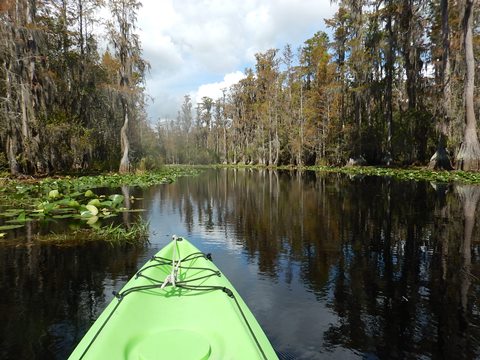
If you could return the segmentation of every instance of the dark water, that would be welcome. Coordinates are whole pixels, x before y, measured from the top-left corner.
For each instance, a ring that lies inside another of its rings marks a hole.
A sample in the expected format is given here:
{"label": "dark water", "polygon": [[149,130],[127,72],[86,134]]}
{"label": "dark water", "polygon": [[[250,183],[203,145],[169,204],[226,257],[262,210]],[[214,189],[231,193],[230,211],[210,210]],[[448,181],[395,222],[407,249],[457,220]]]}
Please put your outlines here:
{"label": "dark water", "polygon": [[433,185],[429,183],[401,182],[374,177],[350,178],[343,175],[237,170],[212,170],[194,178],[181,178],[174,184],[158,186],[145,190],[131,189],[133,195],[145,198],[135,205],[147,209],[143,216],[150,221],[150,244],[144,247],[114,246],[103,243],[88,243],[66,246],[43,244],[29,240],[32,232],[46,230],[31,228],[26,232],[17,232],[18,240],[0,245],[0,359],[65,359],[112,297],[111,290],[119,290],[136,269],[176,234],[187,237],[203,251],[212,253],[215,262],[231,280],[261,324],[277,351],[296,359],[406,359],[472,359],[480,357],[480,242],[477,203],[480,197],[480,187]]}

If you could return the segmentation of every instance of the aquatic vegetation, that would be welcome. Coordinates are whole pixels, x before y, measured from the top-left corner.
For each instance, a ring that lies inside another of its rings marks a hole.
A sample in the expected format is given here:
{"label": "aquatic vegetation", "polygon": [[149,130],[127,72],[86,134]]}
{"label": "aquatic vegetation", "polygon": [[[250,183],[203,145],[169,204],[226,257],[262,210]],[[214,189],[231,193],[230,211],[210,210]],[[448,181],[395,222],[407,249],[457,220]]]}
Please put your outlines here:
{"label": "aquatic vegetation", "polygon": [[79,219],[90,227],[101,228],[100,220],[115,216],[122,212],[135,212],[142,211],[142,209],[128,209],[124,205],[127,201],[133,203],[136,199],[132,197],[126,200],[122,194],[113,194],[108,196],[95,193],[96,188],[118,188],[122,186],[131,186],[144,187],[173,182],[177,177],[198,174],[199,170],[188,167],[165,167],[162,171],[138,174],[112,174],[95,176],[48,178],[37,181],[33,180],[20,181],[11,179],[3,179],[0,189],[0,235],[6,231],[21,228],[26,222],[48,218],[57,219]]}
{"label": "aquatic vegetation", "polygon": [[323,172],[332,172],[348,174],[354,176],[359,175],[389,177],[401,180],[426,181],[446,183],[455,182],[455,183],[474,184],[480,184],[480,173],[476,172],[458,171],[435,171],[423,168],[408,168],[404,169],[400,168],[391,168],[363,166],[343,167],[335,167],[320,166],[316,167],[308,167],[305,169]]}
{"label": "aquatic vegetation", "polygon": [[0,203],[4,198],[19,203],[28,201],[32,198],[46,198],[50,197],[55,198],[60,194],[69,195],[76,194],[77,192],[84,193],[87,198],[93,195],[88,191],[100,187],[117,188],[125,185],[130,186],[147,187],[160,184],[171,183],[177,178],[181,176],[189,176],[198,174],[200,170],[190,167],[165,167],[160,171],[137,174],[106,174],[94,176],[88,176],[72,177],[68,176],[57,178],[47,178],[39,180],[32,179],[20,181],[13,179],[3,179],[0,185]]}
{"label": "aquatic vegetation", "polygon": [[37,241],[61,244],[71,244],[88,241],[104,241],[114,243],[121,243],[140,244],[148,241],[149,227],[149,223],[139,218],[127,227],[124,225],[117,225],[111,224],[104,227],[92,227],[75,229],[67,233],[53,233],[46,235],[36,236]]}
{"label": "aquatic vegetation", "polygon": [[458,171],[436,171],[423,168],[390,168],[384,167],[362,166],[341,167],[325,166],[311,166],[301,167],[287,166],[269,167],[257,165],[217,165],[214,167],[223,168],[267,169],[282,170],[289,170],[312,171],[328,173],[341,173],[353,176],[374,176],[389,177],[401,180],[426,181],[446,183],[480,184],[480,172]]}

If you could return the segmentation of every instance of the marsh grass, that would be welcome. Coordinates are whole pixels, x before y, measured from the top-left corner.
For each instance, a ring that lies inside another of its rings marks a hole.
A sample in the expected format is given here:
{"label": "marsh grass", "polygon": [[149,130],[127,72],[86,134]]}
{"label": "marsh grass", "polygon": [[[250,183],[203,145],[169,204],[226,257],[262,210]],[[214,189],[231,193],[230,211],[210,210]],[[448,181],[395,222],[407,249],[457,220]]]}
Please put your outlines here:
{"label": "marsh grass", "polygon": [[41,242],[54,243],[60,245],[71,245],[85,242],[96,241],[102,241],[109,242],[113,244],[132,244],[139,245],[147,243],[149,238],[149,223],[140,218],[134,223],[127,227],[124,224],[118,225],[111,224],[107,226],[96,228],[85,228],[77,229],[67,233],[52,233],[45,235],[39,235],[34,239]]}

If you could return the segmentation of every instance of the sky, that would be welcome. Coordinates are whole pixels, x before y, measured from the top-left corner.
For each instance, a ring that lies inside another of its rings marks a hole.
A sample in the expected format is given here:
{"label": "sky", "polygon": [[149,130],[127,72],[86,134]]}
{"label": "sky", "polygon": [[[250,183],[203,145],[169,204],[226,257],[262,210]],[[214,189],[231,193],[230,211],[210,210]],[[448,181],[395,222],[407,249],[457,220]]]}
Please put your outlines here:
{"label": "sky", "polygon": [[331,5],[330,0],[142,0],[143,6],[138,13],[137,24],[143,51],[144,59],[150,63],[151,69],[147,76],[146,89],[151,100],[147,110],[151,122],[155,123],[160,119],[175,118],[185,95],[189,93],[194,104],[205,95],[215,99],[221,97],[221,88],[226,88],[242,79],[245,69],[255,65],[255,54],[273,48],[282,49],[288,42],[294,50],[319,30],[328,32],[323,19],[332,17],[336,10],[336,5]]}

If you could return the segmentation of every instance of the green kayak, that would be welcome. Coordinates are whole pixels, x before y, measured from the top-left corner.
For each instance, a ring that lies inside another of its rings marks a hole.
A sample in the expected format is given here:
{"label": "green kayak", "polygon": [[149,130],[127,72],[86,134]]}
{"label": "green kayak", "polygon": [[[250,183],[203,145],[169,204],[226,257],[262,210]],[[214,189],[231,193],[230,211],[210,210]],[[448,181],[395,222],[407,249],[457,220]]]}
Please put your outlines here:
{"label": "green kayak", "polygon": [[69,359],[173,359],[178,360],[235,359],[279,359],[269,341],[253,315],[232,285],[213,263],[210,256],[201,252],[185,239],[174,237],[174,240],[157,253],[150,261],[146,263],[115,297],[99,317],[72,353]]}

